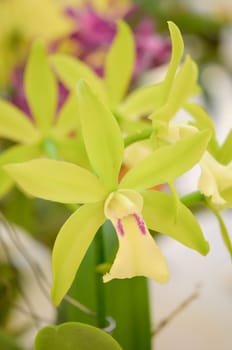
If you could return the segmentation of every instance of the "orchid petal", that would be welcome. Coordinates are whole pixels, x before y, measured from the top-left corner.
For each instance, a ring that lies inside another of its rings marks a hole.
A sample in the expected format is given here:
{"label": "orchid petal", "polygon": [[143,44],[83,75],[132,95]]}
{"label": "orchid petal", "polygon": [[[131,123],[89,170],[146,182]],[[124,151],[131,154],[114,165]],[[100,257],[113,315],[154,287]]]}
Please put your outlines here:
{"label": "orchid petal", "polygon": [[103,211],[103,202],[99,202],[92,204],[86,204],[81,207],[73,214],[70,217],[65,223],[58,234],[53,249],[52,257],[53,275],[53,285],[51,293],[54,304],[58,305],[63,297],[70,287],[77,271],[86,253],[88,248],[94,237],[98,229],[103,223],[105,219]]}
{"label": "orchid petal", "polygon": [[78,119],[78,107],[77,98],[76,94],[72,94],[66,101],[62,107],[57,118],[56,124],[53,128],[53,133],[59,136],[66,136],[71,132],[75,131],[78,127],[79,122]]}
{"label": "orchid petal", "polygon": [[6,101],[0,100],[0,135],[1,137],[9,139],[13,141],[25,143],[30,143],[34,141],[38,138],[38,132],[33,125],[29,120],[27,116],[14,106]]}
{"label": "orchid petal", "polygon": [[194,119],[194,121],[190,123],[199,129],[197,130],[203,130],[208,129],[210,130],[212,134],[211,139],[208,146],[208,150],[215,155],[219,152],[219,147],[218,143],[216,139],[216,133],[214,124],[212,119],[204,109],[199,105],[195,103],[186,102],[188,103],[184,104],[184,108]]}
{"label": "orchid petal", "polygon": [[156,280],[162,283],[168,279],[168,269],[164,258],[161,252],[155,242],[150,235],[145,223],[141,215],[143,204],[143,199],[140,193],[132,190],[124,189],[110,193],[104,204],[104,211],[105,215],[113,224],[118,235],[119,243],[119,249],[112,267],[109,273],[106,274],[103,278],[105,282],[109,281],[114,278],[130,278],[136,276],[145,276]]}
{"label": "orchid petal", "polygon": [[217,157],[220,162],[220,163],[225,165],[229,163],[232,159],[232,151],[231,153],[232,145],[232,129],[231,129],[228,134],[223,144],[219,150],[218,155],[218,157]]}
{"label": "orchid petal", "polygon": [[90,162],[94,170],[104,184],[111,190],[117,187],[118,175],[121,165],[123,152],[123,142],[120,130],[116,121],[110,111],[97,97],[91,90],[87,83],[81,80],[78,85],[78,96],[79,110],[83,137]]}
{"label": "orchid petal", "polygon": [[73,138],[60,138],[60,137],[56,139],[56,145],[57,149],[60,159],[64,160],[68,162],[74,163],[78,165],[87,169],[91,170],[91,167],[89,163],[88,155],[87,155],[83,140],[80,134],[77,137]]}
{"label": "orchid petal", "polygon": [[135,90],[126,97],[122,104],[119,107],[119,111],[124,114],[128,117],[136,117],[150,114],[155,108],[159,107],[162,100],[162,83],[158,83],[151,85],[142,87]]}
{"label": "orchid petal", "polygon": [[151,115],[151,119],[156,120],[158,119],[167,121],[168,122],[184,104],[188,98],[192,95],[196,84],[198,73],[197,67],[194,61],[188,55],[185,61],[180,70],[177,74],[173,81],[172,85],[168,94],[167,100],[163,107],[162,107],[156,111]]}
{"label": "orchid petal", "polygon": [[55,115],[57,104],[57,86],[55,78],[49,66],[48,61],[46,54],[44,45],[40,41],[36,41],[33,46],[26,68],[25,73],[25,78],[24,82],[27,99],[32,113],[38,125],[43,131],[47,131],[50,127],[52,123],[53,119]]}
{"label": "orchid petal", "polygon": [[172,182],[174,180],[182,174],[193,167],[200,159],[206,149],[210,136],[210,131],[203,131],[183,139],[172,145],[162,147],[156,150],[149,156],[134,166],[123,178],[119,186],[121,188],[130,188],[140,190],[148,188],[159,184]]}
{"label": "orchid petal", "polygon": [[192,249],[196,250],[203,255],[207,254],[209,250],[208,242],[204,238],[200,225],[189,209],[180,202],[178,204],[178,210],[174,207],[172,196],[162,192],[156,191],[144,191],[142,194],[144,200],[143,213],[144,220],[146,221],[148,227],[153,230],[167,235],[171,237]]}
{"label": "orchid petal", "polygon": [[6,164],[14,162],[20,162],[32,159],[38,157],[41,153],[41,151],[38,145],[17,145],[12,147],[1,153],[0,158],[0,198],[3,196],[10,190],[14,183],[13,181],[3,169],[2,167]]}
{"label": "orchid petal", "polygon": [[75,89],[78,80],[82,79],[86,80],[93,89],[98,96],[104,101],[106,101],[106,93],[104,89],[104,86],[100,78],[83,62],[77,59],[67,55],[61,54],[54,54],[50,59],[59,77],[66,87],[71,90]]}
{"label": "orchid petal", "polygon": [[121,100],[125,94],[128,88],[132,75],[134,67],[135,53],[134,40],[133,35],[130,29],[129,25],[122,21],[118,21],[118,30],[114,40],[108,53],[106,57],[105,70],[105,79],[106,89],[108,93],[110,105],[113,109]]}
{"label": "orchid petal", "polygon": [[164,82],[163,91],[163,95],[164,101],[165,101],[169,93],[169,91],[176,73],[176,71],[181,60],[184,50],[184,45],[181,33],[179,29],[173,22],[169,21],[168,24],[169,29],[171,37],[172,47],[172,51],[171,58]]}
{"label": "orchid petal", "polygon": [[212,203],[218,206],[226,206],[226,200],[222,197],[221,193],[226,190],[232,187],[232,166],[228,165],[226,166],[221,164],[215,159],[213,157],[210,153],[206,152],[205,153],[201,160],[200,164],[201,170],[201,174],[198,185],[199,190],[205,195],[211,198]]}
{"label": "orchid petal", "polygon": [[[119,248],[112,266],[109,272],[103,276],[103,282],[107,282],[115,278],[121,279],[124,278],[129,278],[137,276],[145,276],[155,280],[160,283],[164,283],[168,280],[169,276],[167,265],[164,257],[143,222],[142,218],[135,214],[124,217],[120,222],[123,228],[123,232],[119,229],[117,224],[113,222],[115,228],[118,234],[119,244]],[[139,224],[143,223],[143,228],[142,232]]]}
{"label": "orchid petal", "polygon": [[104,198],[105,191],[98,178],[91,173],[89,171],[74,164],[66,162],[47,159],[36,159],[38,160],[33,160],[23,163],[6,165],[4,168],[11,177],[27,192],[36,197],[63,203],[85,203],[98,201]]}

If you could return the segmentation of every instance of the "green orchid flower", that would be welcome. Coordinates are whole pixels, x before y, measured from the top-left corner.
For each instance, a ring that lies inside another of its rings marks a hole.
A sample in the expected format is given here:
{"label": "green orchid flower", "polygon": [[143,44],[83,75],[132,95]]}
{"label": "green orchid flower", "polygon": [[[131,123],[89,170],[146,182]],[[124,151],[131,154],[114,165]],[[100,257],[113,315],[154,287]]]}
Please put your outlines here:
{"label": "green orchid flower", "polygon": [[82,78],[86,80],[92,87],[97,95],[114,111],[125,95],[130,83],[132,76],[135,59],[135,47],[133,35],[128,25],[122,21],[118,21],[118,29],[117,34],[106,57],[104,69],[104,79],[102,79],[95,74],[88,65],[81,61],[68,55],[58,54],[52,55],[50,59],[62,82],[71,90],[76,87],[77,81]]}
{"label": "green orchid flower", "polygon": [[210,203],[217,208],[223,208],[232,206],[232,164],[224,165],[217,161],[209,152],[205,152],[200,162],[201,171],[201,175],[199,179],[198,187],[201,192],[207,197],[209,197]]}
{"label": "green orchid flower", "polygon": [[[198,69],[196,64],[189,55],[187,55],[184,62],[178,70],[183,53],[184,44],[181,34],[177,27],[170,23],[169,23],[172,42],[172,54],[169,66],[164,80],[161,84],[162,98],[159,105],[149,117],[152,121],[153,130],[152,137],[152,144],[156,147],[166,143],[173,143],[198,131],[207,129],[211,130],[212,135],[209,147],[213,148],[216,147],[215,130],[212,120],[205,110],[198,104],[191,101],[191,97],[200,92],[197,80],[198,80]],[[174,121],[175,115],[181,110],[185,110],[194,120],[182,123]]]}
{"label": "green orchid flower", "polygon": [[[0,99],[0,137],[10,140],[16,143],[13,147],[9,148],[0,155],[0,196],[3,196],[12,186],[12,181],[2,169],[2,165],[12,162],[17,162],[24,161],[38,157],[42,155],[47,155],[55,158],[58,151],[60,157],[69,160],[73,160],[72,152],[72,148],[77,147],[76,142],[79,142],[81,148],[81,140],[77,141],[68,137],[69,133],[77,128],[76,103],[76,99],[71,96],[60,111],[56,117],[57,101],[57,84],[54,76],[49,66],[44,45],[38,40],[33,46],[26,68],[24,79],[24,86],[27,99],[29,105],[34,119],[30,120],[23,112],[8,102]],[[79,157],[76,151],[76,157]]]}
{"label": "green orchid flower", "polygon": [[7,173],[26,191],[34,196],[63,203],[77,203],[82,204],[70,217],[65,223],[58,234],[54,245],[52,257],[53,273],[52,299],[55,304],[59,304],[61,300],[70,287],[83,258],[99,227],[107,220],[111,221],[117,233],[119,248],[111,268],[102,278],[106,282],[114,278],[130,278],[134,276],[146,276],[162,283],[167,282],[169,275],[166,262],[159,248],[150,234],[148,228],[168,235],[202,254],[207,254],[209,247],[203,236],[200,226],[190,211],[180,202],[177,212],[174,206],[173,196],[162,192],[145,190],[153,185],[172,181],[196,164],[200,159],[208,144],[210,133],[205,131],[193,135],[172,145],[163,147],[155,151],[136,165],[119,181],[118,179],[123,157],[124,145],[120,129],[111,111],[98,97],[83,79],[78,84],[77,93],[82,132],[92,171],[68,162],[46,159],[38,159],[18,164],[9,164],[4,167]]}
{"label": "green orchid flower", "polygon": [[104,70],[104,77],[100,78],[84,63],[68,55],[56,54],[51,56],[51,62],[58,75],[67,88],[71,90],[75,87],[78,80],[82,78],[86,80],[92,87],[97,95],[107,104],[119,122],[121,128],[128,133],[142,127],[146,127],[147,123],[138,118],[142,116],[150,114],[164,103],[175,75],[183,53],[183,41],[179,30],[175,24],[171,22],[168,23],[172,42],[173,51],[170,65],[164,81],[156,84],[140,87],[127,94],[129,85],[131,81],[135,60],[135,45],[133,35],[128,25],[122,21],[118,21],[118,30],[114,40],[106,56]]}

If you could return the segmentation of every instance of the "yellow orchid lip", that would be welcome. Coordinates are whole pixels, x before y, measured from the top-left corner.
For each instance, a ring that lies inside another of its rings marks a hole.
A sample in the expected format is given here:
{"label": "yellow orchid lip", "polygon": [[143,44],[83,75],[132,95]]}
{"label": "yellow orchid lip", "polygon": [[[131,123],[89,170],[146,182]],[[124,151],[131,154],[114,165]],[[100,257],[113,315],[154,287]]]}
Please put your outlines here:
{"label": "yellow orchid lip", "polygon": [[[130,278],[136,276],[146,276],[155,279],[162,283],[167,281],[169,275],[165,259],[149,232],[142,216],[143,202],[143,197],[137,191],[126,189],[120,190],[110,193],[105,202],[104,207],[104,212],[106,216],[112,223],[118,235],[119,244],[119,248],[110,271],[103,276],[103,281],[107,282],[115,278]],[[151,263],[155,260],[156,264]]]}
{"label": "yellow orchid lip", "polygon": [[[144,235],[146,234],[146,230],[144,221],[143,220],[140,216],[136,214],[132,214],[132,218],[133,216],[137,224],[137,226],[142,234]],[[123,225],[122,219],[118,219],[117,222],[116,226],[117,228],[117,232],[122,236],[124,236],[125,232]]]}

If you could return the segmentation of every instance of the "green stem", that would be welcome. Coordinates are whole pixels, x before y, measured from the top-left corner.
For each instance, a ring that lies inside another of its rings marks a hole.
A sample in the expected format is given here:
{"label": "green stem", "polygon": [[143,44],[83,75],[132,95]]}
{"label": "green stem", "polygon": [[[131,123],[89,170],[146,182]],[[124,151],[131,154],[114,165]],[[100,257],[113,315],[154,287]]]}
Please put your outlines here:
{"label": "green stem", "polygon": [[58,158],[57,146],[56,145],[54,141],[48,137],[46,139],[45,137],[43,141],[42,142],[42,147],[45,153],[51,159],[57,160]]}
{"label": "green stem", "polygon": [[207,203],[207,207],[210,209],[217,219],[219,224],[222,238],[229,253],[232,259],[232,243],[228,232],[225,224],[219,212],[209,203]]}
{"label": "green stem", "polygon": [[142,130],[142,131],[134,133],[135,134],[127,135],[129,136],[125,137],[124,142],[125,147],[138,141],[144,140],[150,137],[151,133],[153,132],[153,128],[151,127],[147,128]]}
{"label": "green stem", "polygon": [[106,315],[105,298],[105,294],[104,285],[102,279],[102,274],[100,274],[97,270],[97,266],[105,262],[105,258],[104,245],[102,228],[100,228],[97,233],[94,242],[95,249],[96,277],[95,282],[96,280],[96,288],[97,308],[96,312],[97,316],[97,326],[100,328],[104,328],[106,325]]}
{"label": "green stem", "polygon": [[184,196],[180,199],[183,204],[190,208],[191,207],[204,203],[205,203],[205,197],[201,192],[197,191],[193,192]]}

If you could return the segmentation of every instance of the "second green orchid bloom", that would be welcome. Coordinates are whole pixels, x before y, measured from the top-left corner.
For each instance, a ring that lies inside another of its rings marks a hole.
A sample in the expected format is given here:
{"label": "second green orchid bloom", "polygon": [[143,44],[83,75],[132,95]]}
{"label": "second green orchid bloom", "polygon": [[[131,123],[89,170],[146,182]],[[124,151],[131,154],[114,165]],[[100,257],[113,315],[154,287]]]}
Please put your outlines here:
{"label": "second green orchid bloom", "polygon": [[205,152],[205,153],[200,162],[201,171],[201,175],[200,177],[198,186],[200,191],[207,197],[208,197],[213,206],[218,208],[231,207],[232,205],[232,165],[224,165],[217,161],[209,152]]}
{"label": "second green orchid bloom", "polygon": [[63,203],[77,203],[82,204],[70,217],[64,224],[57,236],[52,254],[53,275],[52,299],[55,304],[59,304],[61,300],[70,287],[87,250],[97,231],[106,220],[110,220],[116,230],[119,242],[119,248],[112,266],[108,273],[102,278],[106,282],[114,278],[129,278],[143,275],[162,283],[168,280],[169,275],[166,262],[159,248],[150,234],[148,228],[168,235],[202,254],[207,254],[209,247],[203,236],[200,226],[190,211],[181,202],[176,209],[174,197],[162,192],[146,190],[152,186],[172,181],[196,164],[200,159],[207,146],[210,136],[207,131],[197,133],[172,145],[160,148],[141,161],[129,171],[119,183],[118,179],[124,152],[124,144],[120,129],[112,113],[99,99],[85,81],[79,81],[77,93],[82,133],[92,172],[74,164],[61,161],[45,159],[32,160],[24,163],[7,165],[4,170],[26,191],[33,195],[38,197]]}

